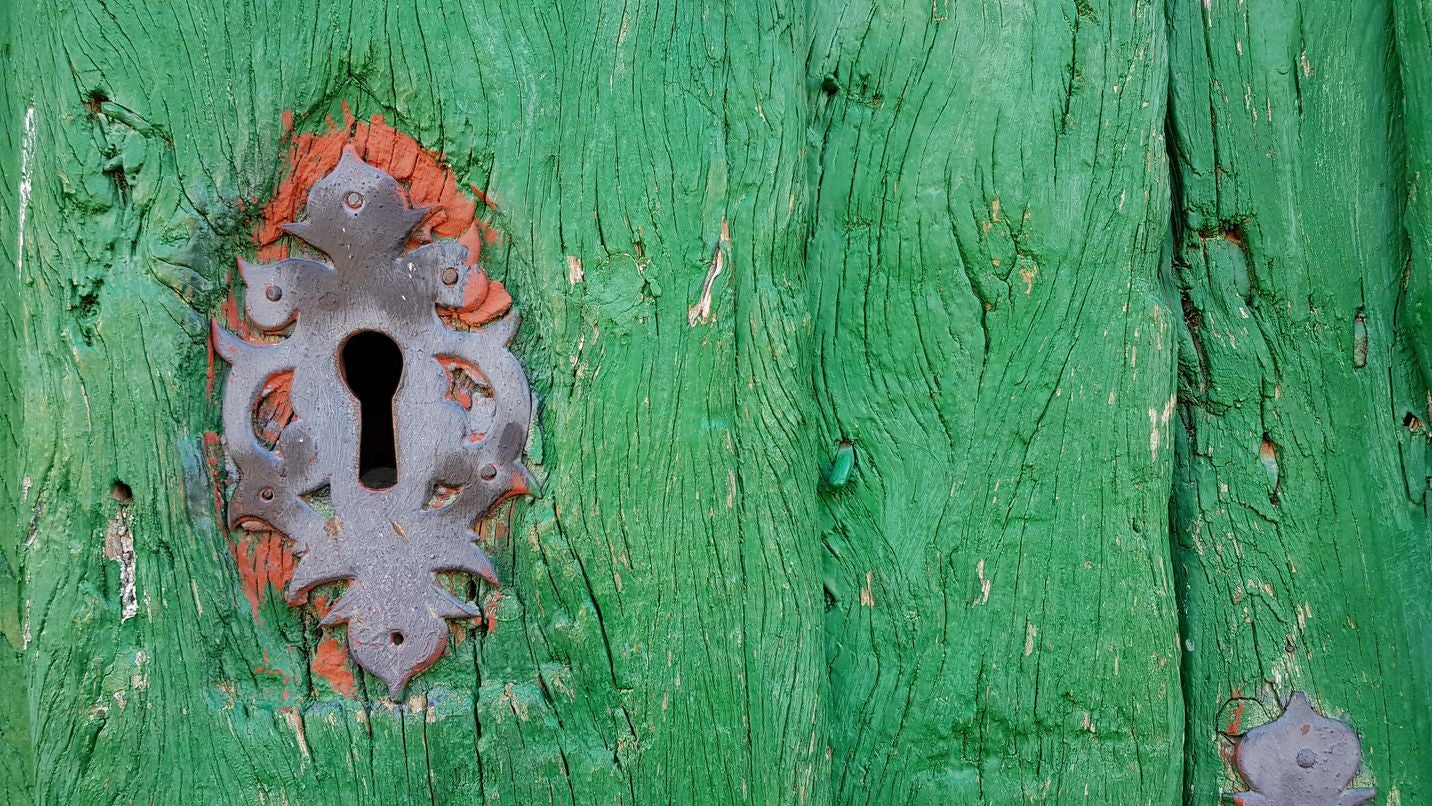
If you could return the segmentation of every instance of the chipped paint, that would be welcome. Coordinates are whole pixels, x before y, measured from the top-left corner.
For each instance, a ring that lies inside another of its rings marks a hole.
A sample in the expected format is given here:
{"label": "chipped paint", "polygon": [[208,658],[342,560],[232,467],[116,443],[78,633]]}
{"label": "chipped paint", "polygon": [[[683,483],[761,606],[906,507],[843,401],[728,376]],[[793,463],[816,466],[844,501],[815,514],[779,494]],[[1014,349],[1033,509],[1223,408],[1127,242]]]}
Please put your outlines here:
{"label": "chipped paint", "polygon": [[306,727],[302,715],[296,707],[286,707],[279,710],[285,721],[293,731],[299,751],[305,763],[311,759],[311,754],[306,735]]}
{"label": "chipped paint", "polygon": [[715,279],[723,272],[726,259],[731,247],[728,221],[723,218],[721,225],[720,236],[713,252],[708,273],[703,284],[698,302],[688,309],[688,324],[693,327],[699,323],[705,324],[711,320],[712,292]]}
{"label": "chipped paint", "polygon": [[325,634],[320,640],[315,650],[310,667],[314,674],[325,679],[334,690],[343,695],[350,697],[354,696],[355,682],[353,670],[349,664],[346,647],[330,634]]}
{"label": "chipped paint", "polygon": [[292,576],[295,564],[291,543],[280,534],[272,531],[252,531],[241,529],[234,533],[229,545],[239,576],[242,591],[249,602],[254,619],[259,621],[259,609],[266,590],[283,591]]}
{"label": "chipped paint", "polygon": [[122,505],[109,523],[104,539],[103,552],[106,558],[114,561],[119,565],[120,577],[120,586],[121,624],[138,614],[136,571],[136,557],[133,536],[129,521],[128,508]]}
{"label": "chipped paint", "polygon": [[17,220],[17,249],[16,254],[17,276],[23,276],[23,259],[24,255],[26,220],[32,192],[33,155],[36,135],[35,109],[32,105],[27,110],[24,118],[20,173],[18,188],[19,198]]}

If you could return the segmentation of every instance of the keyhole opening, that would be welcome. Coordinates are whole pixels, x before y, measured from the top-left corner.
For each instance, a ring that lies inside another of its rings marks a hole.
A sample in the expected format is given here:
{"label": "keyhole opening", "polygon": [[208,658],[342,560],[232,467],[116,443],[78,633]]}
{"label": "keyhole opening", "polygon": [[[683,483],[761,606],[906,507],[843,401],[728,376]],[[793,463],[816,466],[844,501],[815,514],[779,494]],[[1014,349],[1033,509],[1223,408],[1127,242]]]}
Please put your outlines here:
{"label": "keyhole opening", "polygon": [[344,381],[360,404],[359,433],[359,482],[369,489],[381,490],[393,487],[398,479],[393,400],[401,378],[403,367],[401,350],[387,335],[374,331],[363,331],[352,336],[343,345],[340,355],[340,368]]}

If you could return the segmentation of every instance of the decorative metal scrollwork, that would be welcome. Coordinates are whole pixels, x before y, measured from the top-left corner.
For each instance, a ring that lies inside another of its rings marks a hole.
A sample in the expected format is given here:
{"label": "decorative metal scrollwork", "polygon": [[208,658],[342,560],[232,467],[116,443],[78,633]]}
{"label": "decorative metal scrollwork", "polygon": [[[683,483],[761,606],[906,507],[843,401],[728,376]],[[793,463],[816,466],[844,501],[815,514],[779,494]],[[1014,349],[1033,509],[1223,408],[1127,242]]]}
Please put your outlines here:
{"label": "decorative metal scrollwork", "polygon": [[1304,692],[1293,693],[1283,714],[1274,721],[1249,731],[1238,744],[1235,753],[1235,764],[1250,790],[1227,795],[1239,806],[1358,806],[1371,800],[1376,792],[1370,788],[1348,788],[1361,764],[1361,749],[1357,732],[1345,723],[1325,717],[1314,711]]}
{"label": "decorative metal scrollwork", "polygon": [[[357,663],[386,682],[391,697],[399,697],[409,679],[443,654],[448,633],[445,619],[481,616],[479,609],[438,585],[437,572],[467,572],[497,584],[492,563],[475,541],[474,524],[503,499],[530,489],[522,461],[534,404],[523,368],[507,347],[518,325],[515,313],[471,332],[447,327],[438,311],[458,309],[471,282],[487,282],[467,260],[467,248],[455,242],[433,242],[407,251],[410,234],[425,216],[425,209],[410,209],[399,182],[361,159],[349,146],[335,169],[313,185],[306,200],[307,220],[284,229],[324,253],[330,261],[296,257],[265,265],[241,263],[247,314],[262,331],[282,337],[270,343],[249,342],[214,323],[215,350],[230,364],[222,408],[227,449],[239,476],[229,499],[229,525],[257,519],[292,538],[299,562],[284,594],[291,604],[301,603],[314,586],[343,580],[349,584],[321,624],[347,623],[350,652]],[[390,467],[362,468],[359,461],[367,413],[350,389],[366,358],[351,348],[362,338],[389,340],[401,357],[401,380],[391,392]],[[255,429],[255,412],[275,379],[291,374],[292,418],[271,445]],[[469,375],[465,406],[452,397],[454,371]]]}

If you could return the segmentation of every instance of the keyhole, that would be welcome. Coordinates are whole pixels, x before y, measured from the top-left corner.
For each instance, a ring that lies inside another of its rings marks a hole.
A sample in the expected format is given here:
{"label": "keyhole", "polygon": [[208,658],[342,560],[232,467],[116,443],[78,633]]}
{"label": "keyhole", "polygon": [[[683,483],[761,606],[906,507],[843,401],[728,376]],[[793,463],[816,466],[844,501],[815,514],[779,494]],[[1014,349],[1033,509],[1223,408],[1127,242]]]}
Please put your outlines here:
{"label": "keyhole", "polygon": [[375,331],[363,331],[352,336],[343,345],[340,355],[340,369],[345,382],[360,404],[359,433],[359,480],[365,487],[377,490],[388,489],[396,484],[398,476],[393,409],[393,399],[401,378],[403,366],[401,351],[390,337]]}

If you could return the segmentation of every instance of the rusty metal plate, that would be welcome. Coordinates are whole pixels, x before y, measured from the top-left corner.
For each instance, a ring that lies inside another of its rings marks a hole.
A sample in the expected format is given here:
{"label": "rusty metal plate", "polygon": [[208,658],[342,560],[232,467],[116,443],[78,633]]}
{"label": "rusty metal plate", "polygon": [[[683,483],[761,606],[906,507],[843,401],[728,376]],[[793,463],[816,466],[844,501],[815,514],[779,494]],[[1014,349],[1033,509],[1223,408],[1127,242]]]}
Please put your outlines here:
{"label": "rusty metal plate", "polygon": [[1357,806],[1373,799],[1376,790],[1369,788],[1348,788],[1360,767],[1361,749],[1358,734],[1348,724],[1317,714],[1302,691],[1293,693],[1283,714],[1274,721],[1249,731],[1236,746],[1235,763],[1249,789],[1245,792],[1229,793],[1228,797],[1241,806]]}
{"label": "rusty metal plate", "polygon": [[[255,518],[292,538],[299,563],[284,595],[292,605],[303,602],[312,587],[345,580],[349,585],[321,624],[347,623],[350,652],[358,664],[384,681],[392,697],[400,696],[408,680],[443,654],[448,633],[445,620],[480,616],[480,609],[439,587],[437,572],[465,572],[498,583],[490,559],[475,542],[474,524],[505,498],[530,489],[522,461],[534,404],[524,371],[508,347],[517,325],[515,313],[472,332],[451,329],[437,312],[460,307],[469,273],[466,248],[455,242],[434,242],[407,251],[408,238],[426,212],[409,208],[398,181],[362,160],[349,146],[335,169],[312,186],[307,199],[307,221],[287,225],[285,230],[327,255],[329,261],[296,257],[265,265],[241,263],[247,314],[261,330],[286,336],[269,344],[247,341],[214,324],[216,352],[230,364],[223,400],[223,424],[228,452],[239,474],[227,510],[231,527]],[[360,479],[360,429],[368,427],[368,412],[350,387],[369,359],[349,348],[351,339],[370,332],[388,338],[401,355],[401,375],[391,396],[392,467],[371,469]],[[292,418],[272,445],[265,444],[255,427],[255,412],[271,380],[291,371]],[[470,407],[450,397],[452,365],[470,366],[480,377]]]}

